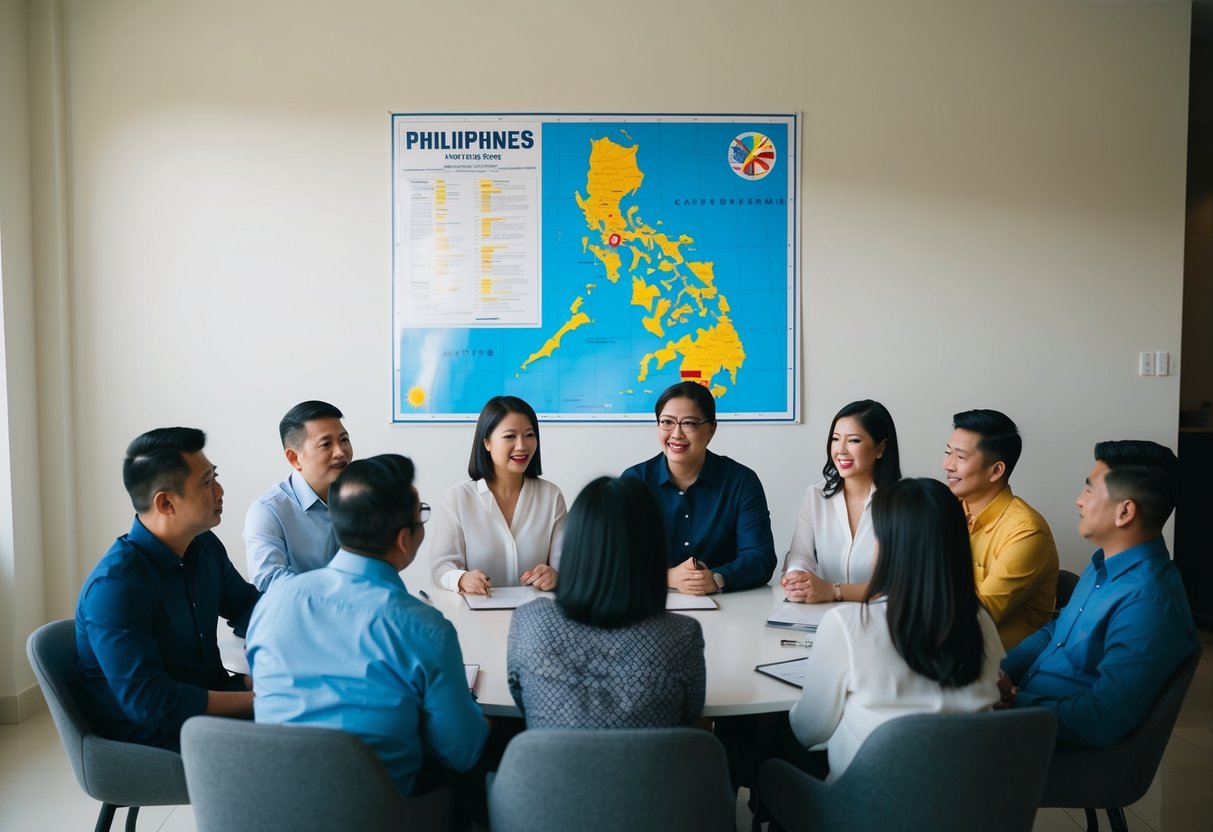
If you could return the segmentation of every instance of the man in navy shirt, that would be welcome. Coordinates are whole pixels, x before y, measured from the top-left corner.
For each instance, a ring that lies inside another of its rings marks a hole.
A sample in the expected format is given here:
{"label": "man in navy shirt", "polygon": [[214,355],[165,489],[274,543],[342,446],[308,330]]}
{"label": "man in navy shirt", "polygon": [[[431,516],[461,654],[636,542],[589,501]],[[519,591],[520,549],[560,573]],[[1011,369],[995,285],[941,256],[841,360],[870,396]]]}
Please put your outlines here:
{"label": "man in navy shirt", "polygon": [[1098,547],[1060,616],[1017,645],[1002,662],[1004,676],[1000,681],[1004,701],[1017,707],[1044,706],[1056,714],[1062,743],[1094,747],[1112,745],[1139,725],[1174,671],[1197,647],[1194,624],[1181,579],[1160,533],[1177,501],[1179,462],[1169,449],[1148,441],[1099,442],[1095,448],[1096,463],[1078,497],[1079,532]]}
{"label": "man in navy shirt", "polygon": [[119,537],[83,584],[75,614],[78,663],[84,690],[83,704],[95,730],[105,737],[177,750],[181,725],[191,716],[203,714],[251,718],[253,697],[247,677],[229,674],[222,665],[216,639],[217,617],[222,614],[241,636],[260,593],[243,579],[231,563],[220,540],[209,530],[220,524],[224,492],[216,478],[216,469],[203,452],[205,434],[196,428],[160,428],[139,436],[128,446],[122,477],[137,514],[129,533]]}

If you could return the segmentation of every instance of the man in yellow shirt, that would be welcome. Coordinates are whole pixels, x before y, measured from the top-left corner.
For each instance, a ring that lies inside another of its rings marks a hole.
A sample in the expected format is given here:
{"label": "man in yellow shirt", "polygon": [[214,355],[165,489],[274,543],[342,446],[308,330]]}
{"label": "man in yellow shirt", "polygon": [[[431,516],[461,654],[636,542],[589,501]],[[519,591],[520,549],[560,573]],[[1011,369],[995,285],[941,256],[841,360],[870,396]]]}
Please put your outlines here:
{"label": "man in yellow shirt", "polygon": [[1055,609],[1058,557],[1055,541],[1044,518],[1010,490],[1009,478],[1021,454],[1022,440],[1013,421],[1000,411],[981,409],[954,414],[953,432],[946,447],[943,463],[948,488],[961,500],[969,524],[975,580],[979,596],[995,622],[1005,648],[1010,649],[1050,620]]}

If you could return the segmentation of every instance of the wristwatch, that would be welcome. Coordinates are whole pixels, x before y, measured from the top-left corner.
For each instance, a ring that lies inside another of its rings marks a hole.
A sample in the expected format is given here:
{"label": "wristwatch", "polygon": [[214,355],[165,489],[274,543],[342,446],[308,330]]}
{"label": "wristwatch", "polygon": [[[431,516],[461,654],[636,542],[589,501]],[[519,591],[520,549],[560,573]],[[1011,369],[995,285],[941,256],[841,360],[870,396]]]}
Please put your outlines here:
{"label": "wristwatch", "polygon": [[718,573],[713,572],[712,576],[716,584],[718,591],[722,591],[724,587],[725,583],[723,576]]}
{"label": "wristwatch", "polygon": [[833,600],[836,602],[842,601],[841,583],[837,582],[832,584],[833,596]]}

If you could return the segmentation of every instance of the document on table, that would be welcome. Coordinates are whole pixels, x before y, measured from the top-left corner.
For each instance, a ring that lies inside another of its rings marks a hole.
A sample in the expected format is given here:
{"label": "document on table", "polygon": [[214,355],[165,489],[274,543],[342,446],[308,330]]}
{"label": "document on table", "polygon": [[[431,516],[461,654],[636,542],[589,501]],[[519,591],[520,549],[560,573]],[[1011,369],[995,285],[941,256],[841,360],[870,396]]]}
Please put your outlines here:
{"label": "document on table", "polygon": [[708,609],[718,609],[718,604],[711,598],[707,596],[699,596],[683,594],[675,591],[667,592],[665,608],[668,611]]}
{"label": "document on table", "polygon": [[464,593],[463,597],[470,609],[477,610],[514,609],[532,600],[543,597],[554,598],[553,593],[539,591],[530,586],[515,586],[513,587],[493,587],[489,596],[484,595]]}
{"label": "document on table", "polygon": [[799,688],[803,688],[806,677],[808,657],[757,665],[754,670]]}
{"label": "document on table", "polygon": [[855,602],[840,602],[813,604],[798,603],[785,601],[767,618],[767,626],[803,630],[810,632],[815,632],[825,614],[830,610],[843,604]]}
{"label": "document on table", "polygon": [[474,686],[479,670],[479,664],[465,664],[464,666],[467,684],[470,692],[474,693]]}

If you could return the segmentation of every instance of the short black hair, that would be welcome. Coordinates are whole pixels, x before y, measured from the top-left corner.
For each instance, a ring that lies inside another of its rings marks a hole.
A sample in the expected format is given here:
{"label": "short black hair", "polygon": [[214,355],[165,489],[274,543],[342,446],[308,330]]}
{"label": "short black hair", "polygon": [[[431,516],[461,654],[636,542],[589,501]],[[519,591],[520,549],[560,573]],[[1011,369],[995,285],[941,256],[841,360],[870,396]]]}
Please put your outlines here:
{"label": "short black hair", "polygon": [[840,409],[831,422],[826,441],[826,462],[822,470],[825,479],[824,496],[830,498],[842,488],[842,478],[831,453],[832,437],[839,419],[846,417],[855,417],[876,444],[886,443],[883,455],[875,461],[873,473],[874,486],[878,489],[901,479],[901,474],[898,443],[895,426],[890,413],[881,403],[870,399],[851,402]]}
{"label": "short black hair", "polygon": [[123,466],[123,481],[136,512],[143,513],[151,509],[155,494],[164,491],[182,494],[190,466],[183,455],[200,451],[205,447],[205,433],[199,429],[183,427],[168,427],[151,430],[135,438],[128,446]]}
{"label": "short black hair", "polygon": [[1105,482],[1109,495],[1116,499],[1130,499],[1135,502],[1144,525],[1151,530],[1160,531],[1177,504],[1181,478],[1179,460],[1170,449],[1155,442],[1142,440],[1101,441],[1095,445],[1094,458],[1108,466]]}
{"label": "short black hair", "polygon": [[981,675],[985,641],[977,618],[979,603],[976,591],[967,523],[959,501],[940,480],[910,478],[877,489],[872,499],[872,517],[878,550],[875,568],[864,601],[865,606],[881,595],[887,596],[889,633],[897,651],[914,671],[947,687],[963,688]]}
{"label": "short black hair", "polygon": [[990,409],[974,409],[954,414],[953,419],[953,428],[965,430],[978,435],[977,450],[982,456],[987,468],[1000,461],[1005,464],[1004,482],[1008,481],[1020,457],[1022,450],[1022,439],[1014,422],[1002,412]]}
{"label": "short black hair", "polygon": [[291,408],[280,421],[279,432],[284,449],[288,447],[298,450],[300,444],[306,436],[306,423],[313,420],[330,418],[343,419],[343,413],[335,406],[326,402],[317,400],[309,400],[300,403]]}
{"label": "short black hair", "polygon": [[536,449],[524,473],[524,477],[537,478],[542,474],[541,447],[538,418],[534,410],[526,401],[514,396],[499,395],[492,398],[484,405],[478,419],[472,445],[468,468],[468,477],[473,480],[483,479],[488,482],[494,481],[495,473],[491,455],[484,444],[505,416],[510,413],[517,413],[527,417],[535,433]]}
{"label": "short black hair", "polygon": [[568,515],[560,563],[560,580],[556,590],[556,602],[568,617],[579,622],[603,628],[617,628],[641,621],[665,609],[667,546],[661,513],[654,497],[642,481],[632,478],[599,477],[587,485],[576,499]]}
{"label": "short black hair", "polygon": [[419,501],[413,486],[415,467],[410,459],[398,454],[384,454],[351,462],[330,487],[328,510],[337,539],[342,548],[367,556],[382,558],[391,550],[400,529],[414,526]]}
{"label": "short black hair", "polygon": [[716,403],[714,397],[708,388],[701,384],[691,381],[684,381],[667,387],[658,398],[654,410],[655,416],[659,418],[668,402],[672,399],[679,398],[688,398],[701,410],[707,423],[716,423]]}

